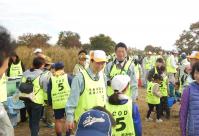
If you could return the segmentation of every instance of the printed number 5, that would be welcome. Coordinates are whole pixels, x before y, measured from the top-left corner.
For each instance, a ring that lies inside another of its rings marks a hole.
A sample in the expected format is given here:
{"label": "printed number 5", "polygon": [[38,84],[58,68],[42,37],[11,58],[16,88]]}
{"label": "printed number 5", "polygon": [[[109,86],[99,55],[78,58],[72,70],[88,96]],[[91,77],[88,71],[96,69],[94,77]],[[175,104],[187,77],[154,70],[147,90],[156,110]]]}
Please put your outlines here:
{"label": "printed number 5", "polygon": [[59,91],[62,91],[64,88],[63,83],[59,83],[58,85]]}
{"label": "printed number 5", "polygon": [[116,129],[116,131],[121,131],[125,129],[126,127],[126,125],[124,121],[124,117],[119,117],[121,118],[117,118],[116,121],[116,125],[120,125],[121,127]]}

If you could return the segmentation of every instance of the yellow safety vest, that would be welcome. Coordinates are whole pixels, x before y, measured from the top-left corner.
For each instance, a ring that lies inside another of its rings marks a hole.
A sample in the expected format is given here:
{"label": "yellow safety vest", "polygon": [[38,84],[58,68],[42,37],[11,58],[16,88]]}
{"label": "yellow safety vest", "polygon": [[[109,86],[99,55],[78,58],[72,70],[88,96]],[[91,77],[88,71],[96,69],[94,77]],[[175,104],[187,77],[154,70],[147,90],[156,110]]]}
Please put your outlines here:
{"label": "yellow safety vest", "polygon": [[146,70],[150,70],[151,69],[153,65],[153,61],[151,57],[149,58],[147,57],[145,62],[146,62],[144,67]]}
{"label": "yellow safety vest", "polygon": [[[28,97],[31,97],[31,99],[34,103],[38,104],[42,104],[43,106],[44,102],[44,90],[41,88],[40,83],[40,79],[41,75],[40,74],[37,78],[36,76],[36,80],[35,78],[32,83],[33,83],[33,95],[28,95]],[[22,82],[26,82],[27,78],[26,80],[26,77],[22,77],[21,83]],[[24,96],[24,92],[23,94],[22,92],[22,96]],[[27,96],[27,95],[26,93],[25,96]]]}
{"label": "yellow safety vest", "polygon": [[7,101],[7,86],[6,81],[7,83],[7,79],[5,75],[6,74],[3,74],[0,80],[0,102],[4,102]]}
{"label": "yellow safety vest", "polygon": [[176,68],[172,67],[171,62],[171,57],[170,55],[167,59],[166,64],[167,73],[176,73],[176,71],[177,73]]}
{"label": "yellow safety vest", "polygon": [[61,109],[65,108],[68,98],[70,94],[70,86],[69,86],[67,74],[63,74],[65,75],[61,75],[56,77],[57,76],[53,76],[51,77],[52,85],[52,91],[51,91],[52,105],[53,109]]}
{"label": "yellow safety vest", "polygon": [[77,107],[75,111],[75,120],[78,121],[79,117],[86,111],[94,107],[95,106],[105,106],[107,99],[105,83],[104,78],[102,73],[98,73],[100,74],[99,80],[95,81],[93,80],[87,72],[85,69],[83,72],[82,70],[82,74],[84,78],[84,86],[85,86],[83,91],[80,95]]}
{"label": "yellow safety vest", "polygon": [[[130,65],[131,67],[132,61],[133,60],[128,60],[124,66],[124,68],[123,69],[119,69],[117,68],[115,63],[113,62],[112,68],[111,68],[109,76],[111,80],[114,76],[119,75],[127,75],[127,73],[129,69]],[[110,96],[114,93],[114,91],[111,86],[107,86],[107,95]],[[130,85],[128,91],[126,91],[126,93],[130,98],[132,94],[131,88],[130,90]]]}
{"label": "yellow safety vest", "polygon": [[146,96],[147,103],[152,104],[159,104],[160,102],[160,98],[154,95],[153,92],[153,88],[155,84],[156,83],[150,82],[148,82],[147,89],[147,98]]}
{"label": "yellow safety vest", "polygon": [[21,62],[20,60],[18,64],[14,64],[12,63],[10,67],[10,77],[15,77],[23,74],[23,71],[21,66]]}
{"label": "yellow safety vest", "polygon": [[133,124],[132,111],[132,101],[129,99],[127,103],[122,105],[112,105],[108,103],[106,106],[107,110],[111,113],[116,122],[116,127],[112,128],[112,136],[135,136],[134,123]]}
{"label": "yellow safety vest", "polygon": [[168,79],[166,75],[163,79],[163,80],[159,87],[160,87],[160,91],[163,97],[164,96],[168,96],[167,87],[168,89],[167,85],[167,81]]}

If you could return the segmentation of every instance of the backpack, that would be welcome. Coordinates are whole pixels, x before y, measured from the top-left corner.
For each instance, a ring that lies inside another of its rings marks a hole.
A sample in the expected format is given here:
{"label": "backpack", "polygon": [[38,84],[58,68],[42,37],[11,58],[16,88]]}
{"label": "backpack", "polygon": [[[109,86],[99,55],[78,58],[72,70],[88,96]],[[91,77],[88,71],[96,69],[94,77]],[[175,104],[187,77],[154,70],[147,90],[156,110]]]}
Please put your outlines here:
{"label": "backpack", "polygon": [[33,79],[30,78],[32,77],[27,77],[26,82],[21,82],[19,86],[19,89],[21,93],[29,94],[33,92],[34,90],[34,86],[33,82],[37,77],[41,76],[40,75],[35,78]]}
{"label": "backpack", "polygon": [[26,82],[21,82],[19,86],[19,88],[20,94],[19,99],[27,102],[32,101],[33,103],[35,95],[34,94],[34,86],[33,81],[38,78],[41,74],[40,75],[36,77],[33,79],[30,78],[32,77],[28,77],[26,80]]}

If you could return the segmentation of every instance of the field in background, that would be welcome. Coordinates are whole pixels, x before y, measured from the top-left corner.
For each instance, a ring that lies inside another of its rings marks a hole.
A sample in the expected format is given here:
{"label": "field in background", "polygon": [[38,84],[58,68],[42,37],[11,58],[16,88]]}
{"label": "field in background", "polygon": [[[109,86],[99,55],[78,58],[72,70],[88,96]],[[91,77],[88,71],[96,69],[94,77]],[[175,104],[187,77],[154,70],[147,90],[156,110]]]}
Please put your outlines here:
{"label": "field in background", "polygon": [[[145,90],[141,88],[139,90],[139,97],[138,102],[140,114],[141,114],[143,131],[143,136],[180,136],[179,119],[178,115],[179,111],[179,103],[177,103],[172,107],[171,112],[171,118],[170,120],[166,120],[164,117],[162,123],[155,123],[155,120],[152,122],[146,122],[145,119],[146,113],[148,109],[148,107],[145,101],[146,90]],[[20,123],[15,129],[15,136],[21,136],[25,134],[27,134],[27,136],[29,136],[30,132],[28,126],[28,122],[24,123]],[[45,128],[43,123],[40,123],[41,128],[40,131],[40,136],[55,136],[54,129]],[[155,113],[154,112],[152,117],[155,119]]]}
{"label": "field in background", "polygon": [[[77,62],[77,55],[79,51],[79,49],[75,48],[68,49],[61,47],[48,47],[46,48],[42,48],[43,51],[45,55],[49,56],[52,60],[53,62],[62,61],[64,62],[65,66],[65,71],[71,73],[74,67],[74,66]],[[33,50],[34,52],[35,48],[29,48],[25,46],[19,46],[16,50],[17,53],[20,58],[25,65],[26,69],[30,68],[32,64],[32,61],[34,57]]]}

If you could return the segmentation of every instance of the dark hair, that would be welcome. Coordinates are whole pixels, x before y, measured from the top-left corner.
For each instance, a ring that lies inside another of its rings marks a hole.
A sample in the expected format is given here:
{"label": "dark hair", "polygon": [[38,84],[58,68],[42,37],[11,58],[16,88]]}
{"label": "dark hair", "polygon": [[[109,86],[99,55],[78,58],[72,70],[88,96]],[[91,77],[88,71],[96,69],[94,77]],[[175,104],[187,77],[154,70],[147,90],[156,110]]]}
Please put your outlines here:
{"label": "dark hair", "polygon": [[165,65],[164,65],[160,67],[161,72],[163,73],[166,69]]}
{"label": "dark hair", "polygon": [[108,110],[103,107],[99,106],[96,106],[91,109],[102,111],[108,114],[112,125],[114,127],[116,124],[115,120],[112,115]]}
{"label": "dark hair", "polygon": [[117,91],[115,91],[109,98],[108,100],[110,104],[115,105],[119,105],[120,103],[119,97]]}
{"label": "dark hair", "polygon": [[194,75],[195,71],[199,72],[199,62],[197,62],[193,65],[191,73],[192,79],[194,79],[195,81]]}
{"label": "dark hair", "polygon": [[16,52],[12,52],[14,53],[11,53],[9,61],[9,66],[13,63],[14,63],[11,57],[15,56],[16,58],[16,64],[19,63],[20,60],[19,57]]}
{"label": "dark hair", "polygon": [[83,53],[87,54],[87,51],[85,50],[80,50],[78,53],[79,56],[82,52]]}
{"label": "dark hair", "polygon": [[174,83],[176,84],[174,85],[180,86],[180,82],[178,81]]}
{"label": "dark hair", "polygon": [[134,63],[137,67],[137,64],[140,62],[136,59],[135,58]]}
{"label": "dark hair", "polygon": [[159,74],[154,74],[152,78],[154,79],[152,80],[158,80],[162,81],[163,79],[161,75]]}
{"label": "dark hair", "polygon": [[156,61],[156,62],[163,63],[164,63],[164,60],[162,58],[158,58]]}
{"label": "dark hair", "polygon": [[115,52],[119,47],[124,48],[126,49],[124,50],[127,50],[127,46],[123,43],[122,42],[118,43],[115,47]]}
{"label": "dark hair", "polygon": [[14,51],[15,47],[15,41],[12,39],[11,38],[10,34],[4,27],[0,26],[0,67],[1,67],[5,59],[11,56],[11,53]]}
{"label": "dark hair", "polygon": [[40,69],[42,65],[45,65],[45,59],[41,57],[37,57],[33,59],[33,64],[32,62],[33,68],[34,69]]}

